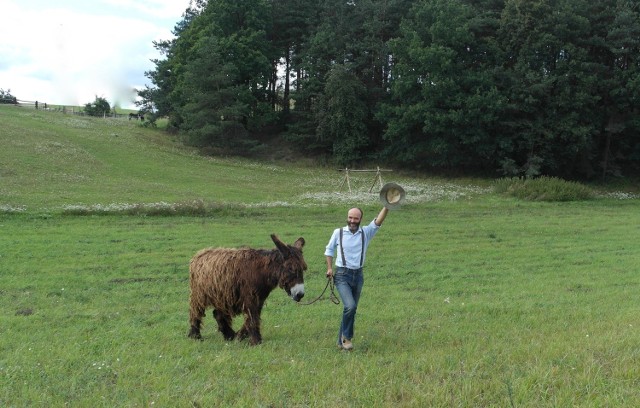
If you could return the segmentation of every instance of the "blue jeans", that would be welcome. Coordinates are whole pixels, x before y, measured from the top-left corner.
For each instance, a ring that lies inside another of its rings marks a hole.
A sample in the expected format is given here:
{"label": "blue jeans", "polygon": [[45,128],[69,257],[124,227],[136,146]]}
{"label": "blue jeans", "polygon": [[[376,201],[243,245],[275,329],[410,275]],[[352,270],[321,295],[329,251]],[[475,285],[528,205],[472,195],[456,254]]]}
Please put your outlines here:
{"label": "blue jeans", "polygon": [[341,345],[341,337],[343,336],[348,339],[352,339],[354,334],[354,326],[357,307],[364,282],[363,273],[362,268],[356,269],[350,269],[341,267],[337,267],[334,277],[334,282],[335,286],[338,291],[344,306],[342,319],[338,336],[338,345]]}

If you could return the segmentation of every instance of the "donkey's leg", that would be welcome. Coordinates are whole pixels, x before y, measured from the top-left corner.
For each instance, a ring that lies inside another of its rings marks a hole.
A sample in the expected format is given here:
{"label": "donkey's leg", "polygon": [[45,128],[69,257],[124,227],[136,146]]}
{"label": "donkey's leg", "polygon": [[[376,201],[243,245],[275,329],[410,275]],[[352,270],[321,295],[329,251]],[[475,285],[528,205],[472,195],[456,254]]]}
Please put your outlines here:
{"label": "donkey's leg", "polygon": [[233,340],[236,336],[236,332],[232,328],[232,317],[229,315],[224,313],[217,310],[214,310],[213,314],[218,326],[218,330],[221,332],[225,339],[225,340],[229,341]]}
{"label": "donkey's leg", "polygon": [[246,339],[246,338],[250,336],[250,332],[249,328],[250,322],[249,323],[250,318],[248,314],[245,313],[244,322],[243,326],[240,329],[237,333],[237,339],[241,341]]}
{"label": "donkey's leg", "polygon": [[241,340],[249,336],[251,345],[256,345],[261,343],[262,339],[260,331],[260,316],[262,307],[262,303],[258,305],[253,307],[245,307],[244,313],[245,317],[244,323],[242,327],[238,333],[238,338]]}
{"label": "donkey's leg", "polygon": [[205,307],[197,307],[192,305],[190,308],[190,330],[188,333],[188,337],[195,339],[201,340],[202,338],[200,331],[202,322],[202,319],[205,315]]}

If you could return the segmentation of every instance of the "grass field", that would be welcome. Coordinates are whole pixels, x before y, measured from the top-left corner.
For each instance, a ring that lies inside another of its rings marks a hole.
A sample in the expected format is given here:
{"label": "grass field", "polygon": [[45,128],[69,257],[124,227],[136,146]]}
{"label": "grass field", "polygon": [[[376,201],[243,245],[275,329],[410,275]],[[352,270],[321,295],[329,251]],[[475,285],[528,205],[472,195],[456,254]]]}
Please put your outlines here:
{"label": "grass field", "polygon": [[85,118],[0,106],[0,406],[15,407],[136,407],[140,406],[183,407],[244,406],[251,407],[566,407],[640,407],[640,275],[640,199],[624,191],[583,202],[549,203],[519,201],[493,194],[487,180],[451,180],[383,175],[407,187],[407,205],[391,213],[370,248],[352,353],[340,352],[334,346],[342,307],[324,300],[309,306],[295,305],[280,288],[271,294],[262,314],[263,345],[223,341],[209,311],[201,343],[188,339],[188,261],[197,250],[209,246],[273,247],[268,234],[275,232],[286,242],[305,237],[307,301],[320,294],[325,285],[323,251],[332,230],[345,221],[347,207],[356,204],[364,207],[367,222],[380,210],[376,194],[368,192],[374,180],[371,174],[353,178],[353,194],[339,189],[342,174],[333,169],[226,158],[205,158],[172,142],[166,135],[125,120]]}

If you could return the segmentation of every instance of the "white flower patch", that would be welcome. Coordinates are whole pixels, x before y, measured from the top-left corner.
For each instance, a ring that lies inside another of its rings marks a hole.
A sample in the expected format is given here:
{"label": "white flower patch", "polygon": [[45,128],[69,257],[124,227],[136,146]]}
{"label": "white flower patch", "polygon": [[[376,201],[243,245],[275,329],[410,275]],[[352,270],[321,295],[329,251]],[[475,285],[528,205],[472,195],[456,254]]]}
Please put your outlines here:
{"label": "white flower patch", "polygon": [[7,213],[16,213],[25,212],[26,210],[26,206],[19,206],[15,207],[7,204],[3,204],[1,205],[0,206],[0,212]]}
{"label": "white flower patch", "polygon": [[96,204],[90,205],[69,205],[63,206],[63,210],[71,212],[82,212],[105,213],[117,213],[138,210],[143,210],[150,211],[154,210],[171,211],[176,211],[182,204],[162,202],[158,202],[156,203],[134,203],[136,204],[126,203]]}
{"label": "white flower patch", "polygon": [[379,196],[377,193],[361,192],[344,193],[344,192],[318,192],[314,193],[305,193],[299,196],[299,200],[306,202],[310,201],[323,204],[340,203],[351,203],[355,202],[362,203],[373,203],[379,200]]}
{"label": "white flower patch", "polygon": [[57,173],[56,173],[52,175],[51,174],[52,179],[60,180],[63,181],[71,183],[78,182],[82,182],[86,181],[90,179],[88,176],[80,174]]}
{"label": "white flower patch", "polygon": [[[166,202],[144,203],[122,203],[100,204],[84,205],[80,204],[74,205],[66,205],[61,207],[63,211],[69,214],[126,214],[149,215],[167,215],[182,214],[186,215],[203,214],[210,210],[215,210],[223,204],[217,203],[208,204],[200,200],[191,200],[182,202],[172,203]],[[282,205],[284,203],[277,203],[271,206]]]}
{"label": "white flower patch", "polygon": [[90,122],[85,119],[79,119],[81,118],[71,116],[71,117],[66,118],[62,123],[64,125],[71,128],[76,128],[85,129],[90,128],[93,126]]}
{"label": "white flower patch", "polygon": [[277,201],[273,202],[264,202],[260,203],[248,204],[244,207],[251,208],[262,208],[283,207],[291,207],[292,205],[291,203],[283,201]]}
{"label": "white flower patch", "polygon": [[461,199],[469,198],[476,195],[486,194],[492,192],[491,188],[469,185],[460,185],[449,183],[437,184],[423,183],[410,183],[402,185],[406,192],[406,198],[407,202],[422,202],[445,201],[453,201]]}
{"label": "white flower patch", "polygon": [[134,205],[125,203],[112,203],[107,205],[102,204],[84,205],[67,205],[63,206],[63,210],[73,212],[120,212],[134,208]]}
{"label": "white flower patch", "polygon": [[[459,185],[448,183],[442,184],[420,183],[408,183],[398,182],[406,190],[406,203],[415,203],[439,201],[453,201],[461,199],[470,198],[475,195],[490,193],[492,189],[477,186]],[[352,192],[344,191],[305,193],[299,196],[299,200],[304,202],[315,201],[323,204],[336,203],[351,203],[355,202],[369,204],[377,203],[379,200],[379,193],[376,185],[369,193],[370,185],[363,191],[361,187],[357,190],[352,189]],[[346,187],[342,186],[343,191]]]}
{"label": "white flower patch", "polygon": [[613,192],[605,194],[604,193],[604,197],[609,198],[620,200],[623,200],[636,199],[640,198],[640,195],[631,193],[623,192],[618,191],[620,192]]}

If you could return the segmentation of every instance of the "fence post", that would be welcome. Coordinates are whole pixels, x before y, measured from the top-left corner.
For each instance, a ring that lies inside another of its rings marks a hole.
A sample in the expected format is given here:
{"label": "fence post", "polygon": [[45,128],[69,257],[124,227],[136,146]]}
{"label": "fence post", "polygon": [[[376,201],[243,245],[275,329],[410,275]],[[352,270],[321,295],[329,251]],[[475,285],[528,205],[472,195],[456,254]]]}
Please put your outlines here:
{"label": "fence post", "polygon": [[346,181],[348,188],[350,194],[352,192],[350,184],[349,175],[349,169],[347,168],[344,169],[345,173],[345,176],[342,181],[339,187],[339,192],[342,188],[342,187]]}

